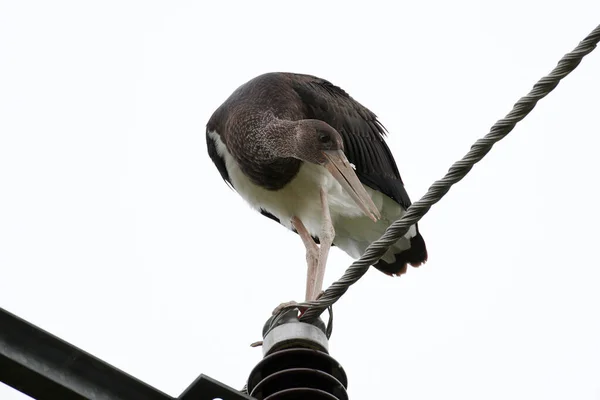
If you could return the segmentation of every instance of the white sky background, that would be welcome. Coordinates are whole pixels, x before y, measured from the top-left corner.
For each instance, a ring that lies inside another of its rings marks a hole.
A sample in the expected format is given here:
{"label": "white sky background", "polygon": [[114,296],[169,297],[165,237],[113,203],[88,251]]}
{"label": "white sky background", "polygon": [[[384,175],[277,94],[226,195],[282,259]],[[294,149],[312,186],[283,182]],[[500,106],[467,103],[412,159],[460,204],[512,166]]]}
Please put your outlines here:
{"label": "white sky background", "polygon": [[[567,3],[541,1],[305,2],[1,1],[0,11],[0,306],[5,308],[160,389],[177,397],[201,372],[239,389],[263,353],[248,346],[261,338],[261,330],[272,309],[282,301],[303,300],[305,280],[304,248],[299,238],[251,210],[223,181],[206,153],[205,125],[213,111],[241,84],[265,71],[307,72],[331,80],[375,112],[390,132],[388,140],[413,201],[419,199],[433,182],[524,95],[600,22],[600,2],[571,0]],[[330,352],[347,370],[351,399],[600,399],[600,263],[598,259],[599,194],[600,52],[595,51],[422,220],[421,227],[431,257],[427,265],[394,280],[373,269],[337,303]],[[330,256],[325,285],[340,277],[352,260],[336,248]],[[2,385],[0,398],[10,400],[26,397]]]}

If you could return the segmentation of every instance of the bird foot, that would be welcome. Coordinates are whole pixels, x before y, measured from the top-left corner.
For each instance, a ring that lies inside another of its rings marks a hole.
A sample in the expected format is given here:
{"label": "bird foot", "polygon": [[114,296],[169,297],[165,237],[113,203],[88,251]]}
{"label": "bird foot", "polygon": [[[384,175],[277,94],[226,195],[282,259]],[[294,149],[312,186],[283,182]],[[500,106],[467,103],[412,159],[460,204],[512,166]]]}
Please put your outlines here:
{"label": "bird foot", "polygon": [[[284,302],[279,305],[273,310],[272,315],[276,315],[280,313],[283,309],[294,307],[298,309],[300,313],[299,313],[298,317],[301,317],[308,308],[306,307],[301,307],[298,305],[300,304],[295,301],[291,301],[287,302]],[[322,297],[325,292],[326,291],[322,290],[320,292],[313,301],[317,301],[318,300]]]}
{"label": "bird foot", "polygon": [[292,307],[297,307],[298,303],[295,301],[288,301],[290,302],[286,302],[282,303],[279,305],[273,310],[272,315],[276,315],[278,314],[284,309]]}

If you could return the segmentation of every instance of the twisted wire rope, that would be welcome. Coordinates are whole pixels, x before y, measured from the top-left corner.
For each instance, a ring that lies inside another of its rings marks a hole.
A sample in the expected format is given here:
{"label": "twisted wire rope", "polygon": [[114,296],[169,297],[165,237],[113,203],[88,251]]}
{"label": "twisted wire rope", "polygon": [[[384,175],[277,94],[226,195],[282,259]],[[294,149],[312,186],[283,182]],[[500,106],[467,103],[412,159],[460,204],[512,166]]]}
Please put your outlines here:
{"label": "twisted wire rope", "polygon": [[290,308],[298,307],[307,308],[300,318],[300,321],[308,322],[317,318],[343,296],[349,288],[365,274],[371,265],[375,264],[398,239],[405,235],[411,226],[418,222],[429,210],[436,203],[440,201],[453,185],[463,179],[476,163],[482,160],[495,144],[511,132],[518,122],[527,116],[533,109],[539,100],[543,98],[556,88],[559,82],[576,68],[585,56],[592,52],[600,40],[600,24],[572,51],[565,55],[551,72],[537,82],[529,93],[518,101],[504,118],[496,122],[485,137],[478,139],[468,152],[463,158],[452,165],[446,175],[441,179],[433,183],[423,197],[411,205],[403,216],[390,225],[381,238],[372,243],[366,250],[364,254],[349,267],[341,278],[329,287],[318,300],[300,303],[280,310],[279,314],[274,316],[271,321],[276,321],[280,315]]}

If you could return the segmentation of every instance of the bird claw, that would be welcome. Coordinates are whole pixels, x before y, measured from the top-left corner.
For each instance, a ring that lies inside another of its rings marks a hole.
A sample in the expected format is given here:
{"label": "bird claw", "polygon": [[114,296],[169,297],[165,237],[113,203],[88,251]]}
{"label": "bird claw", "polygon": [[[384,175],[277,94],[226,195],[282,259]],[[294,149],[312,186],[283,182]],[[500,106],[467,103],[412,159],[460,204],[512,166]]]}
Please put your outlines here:
{"label": "bird claw", "polygon": [[[273,310],[272,315],[277,315],[281,313],[284,309],[293,308],[293,307],[297,308],[300,312],[299,317],[303,315],[303,313],[309,308],[305,307],[301,307],[298,305],[300,304],[295,301],[291,301],[287,302],[284,302],[279,305]],[[317,301],[318,300],[322,297],[325,292],[326,291],[322,290],[320,292],[313,301]]]}
{"label": "bird claw", "polygon": [[[298,317],[301,317],[308,308],[308,307],[299,306],[299,305],[300,304],[295,301],[291,301],[283,303],[282,303],[273,310],[272,315],[277,315],[281,313],[284,309],[292,308],[296,308],[299,312]],[[321,296],[323,292],[322,292],[318,295]]]}
{"label": "bird claw", "polygon": [[286,302],[282,303],[275,308],[272,313],[272,315],[276,315],[282,312],[284,309],[296,306],[297,308],[298,304],[296,301],[288,301],[290,302]]}

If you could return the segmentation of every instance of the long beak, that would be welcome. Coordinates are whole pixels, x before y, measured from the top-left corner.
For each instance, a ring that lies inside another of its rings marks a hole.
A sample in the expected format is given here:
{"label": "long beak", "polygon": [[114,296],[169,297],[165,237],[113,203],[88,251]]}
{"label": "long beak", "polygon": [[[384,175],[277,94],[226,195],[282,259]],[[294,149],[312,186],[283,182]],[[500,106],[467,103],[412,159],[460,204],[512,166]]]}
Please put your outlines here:
{"label": "long beak", "polygon": [[324,166],[340,184],[344,190],[348,193],[365,214],[367,216],[375,222],[381,217],[377,208],[359,180],[342,150],[333,150],[331,151],[323,151],[324,155],[326,156],[327,160]]}

